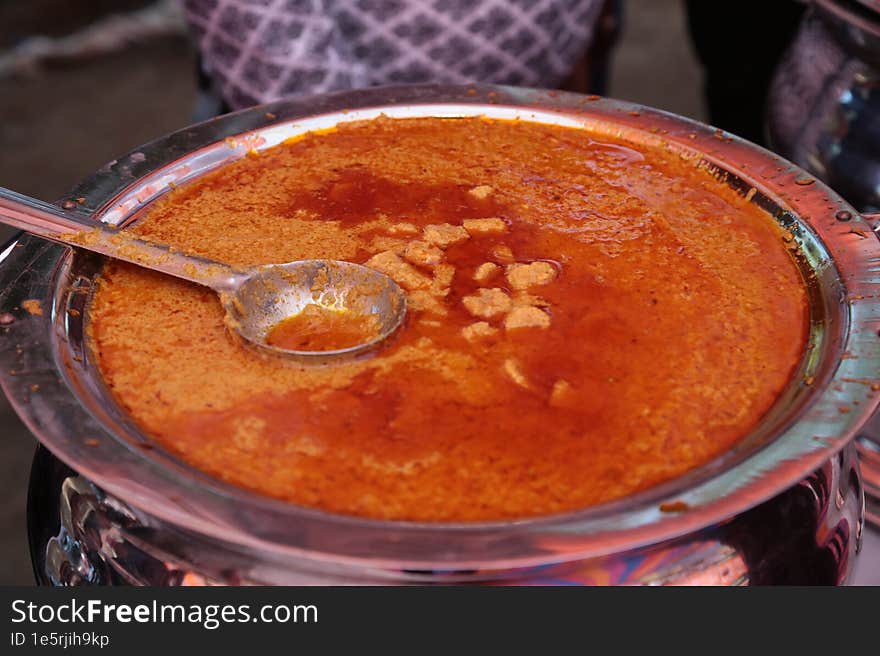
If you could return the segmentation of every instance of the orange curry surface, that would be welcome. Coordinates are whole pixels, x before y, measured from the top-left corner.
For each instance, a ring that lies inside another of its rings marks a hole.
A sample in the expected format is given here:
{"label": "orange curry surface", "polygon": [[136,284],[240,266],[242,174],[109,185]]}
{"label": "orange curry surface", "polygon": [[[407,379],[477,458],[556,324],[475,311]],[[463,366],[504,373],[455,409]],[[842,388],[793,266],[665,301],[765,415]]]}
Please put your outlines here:
{"label": "orange curry surface", "polygon": [[257,353],[226,335],[221,305],[213,291],[123,264],[109,264],[90,308],[90,338],[99,367],[119,403],[161,446],[194,466],[233,484],[304,506],[374,518],[428,521],[497,520],[560,512],[609,501],[671,479],[719,455],[751,430],[785,387],[800,361],[806,338],[807,310],[804,286],[778,226],[765,214],[685,160],[574,129],[482,119],[379,119],[304,137],[234,163],[163,196],[129,229],[142,236],[238,266],[326,257],[368,264],[393,276],[409,295],[405,326],[377,352],[352,362],[308,366]]}

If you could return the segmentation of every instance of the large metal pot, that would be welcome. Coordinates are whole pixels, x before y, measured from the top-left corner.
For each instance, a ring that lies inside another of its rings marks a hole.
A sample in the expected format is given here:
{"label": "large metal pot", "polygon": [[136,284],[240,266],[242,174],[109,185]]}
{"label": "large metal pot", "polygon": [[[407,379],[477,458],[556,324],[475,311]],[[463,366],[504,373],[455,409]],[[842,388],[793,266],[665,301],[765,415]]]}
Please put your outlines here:
{"label": "large metal pot", "polygon": [[[59,477],[61,529],[46,549],[45,575],[54,583],[107,582],[164,583],[472,582],[695,583],[838,583],[846,581],[860,541],[864,509],[860,478],[850,442],[876,407],[880,365],[880,305],[877,269],[880,247],[867,221],[822,183],[769,152],[701,124],[631,104],[555,92],[496,87],[403,87],[357,91],[282,102],[229,115],[170,135],[113,162],[73,190],[65,202],[95,213],[94,218],[122,226],[165,190],[256,149],[267,148],[301,132],[384,114],[394,117],[483,115],[562,124],[672,152],[733,188],[785,226],[808,288],[811,319],[808,346],[795,377],[770,412],[735,448],[685,476],[627,498],[577,512],[519,521],[445,525],[379,521],[335,515],[269,499],[212,479],[155,447],[114,402],[98,375],[84,339],[84,311],[102,259],[23,236],[0,255],[0,382],[19,414],[42,443],[76,472]],[[25,299],[40,300],[45,312],[34,315],[21,308]]]}

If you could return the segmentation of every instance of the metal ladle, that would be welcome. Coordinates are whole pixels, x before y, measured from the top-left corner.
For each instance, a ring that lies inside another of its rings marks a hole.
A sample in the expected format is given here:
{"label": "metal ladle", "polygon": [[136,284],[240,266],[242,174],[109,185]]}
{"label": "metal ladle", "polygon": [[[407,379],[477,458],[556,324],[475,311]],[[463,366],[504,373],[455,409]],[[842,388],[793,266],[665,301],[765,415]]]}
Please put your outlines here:
{"label": "metal ladle", "polygon": [[[390,277],[369,267],[343,261],[314,259],[244,268],[237,268],[205,258],[181,253],[168,246],[148,242],[86,217],[0,187],[0,222],[49,240],[84,249],[209,287],[218,293],[225,310],[227,325],[249,343],[274,353],[309,361],[324,361],[357,355],[377,345],[393,333],[402,323],[406,310],[406,295]],[[374,315],[378,320],[377,332],[363,343],[335,350],[291,350],[268,344],[267,335],[274,326],[303,310],[309,303],[363,316]]]}

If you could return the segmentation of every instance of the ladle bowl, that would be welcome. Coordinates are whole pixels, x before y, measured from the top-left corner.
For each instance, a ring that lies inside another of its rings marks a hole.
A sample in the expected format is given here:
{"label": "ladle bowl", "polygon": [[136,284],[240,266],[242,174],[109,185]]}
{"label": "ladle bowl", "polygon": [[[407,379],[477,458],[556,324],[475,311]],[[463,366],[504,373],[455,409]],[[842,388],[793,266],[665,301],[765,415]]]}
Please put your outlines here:
{"label": "ladle bowl", "polygon": [[[0,222],[53,241],[84,249],[209,287],[218,293],[226,313],[226,323],[230,330],[248,344],[269,352],[303,361],[321,362],[358,355],[375,347],[398,329],[406,315],[406,295],[388,275],[362,265],[334,260],[307,260],[240,268],[176,250],[168,246],[144,240],[82,216],[0,187]],[[372,320],[373,329],[366,333],[360,342],[340,348],[311,350],[290,348],[270,343],[268,337],[273,327],[303,311],[310,304]]]}

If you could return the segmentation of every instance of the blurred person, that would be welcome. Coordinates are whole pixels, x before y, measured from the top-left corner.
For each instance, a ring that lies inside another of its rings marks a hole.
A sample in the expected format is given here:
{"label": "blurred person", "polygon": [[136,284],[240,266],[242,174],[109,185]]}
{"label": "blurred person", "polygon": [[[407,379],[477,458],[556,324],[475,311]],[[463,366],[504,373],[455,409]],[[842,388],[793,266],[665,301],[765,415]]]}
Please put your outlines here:
{"label": "blurred person", "polygon": [[704,69],[704,92],[707,104],[709,123],[758,144],[766,144],[765,116],[770,83],[776,69],[795,36],[807,5],[801,0],[741,0],[735,3],[718,3],[705,0],[685,0],[689,31],[698,59]]}
{"label": "blurred person", "polygon": [[618,0],[180,0],[201,55],[201,86],[211,86],[224,101],[218,111],[237,109],[290,96],[390,84],[427,83],[492,83],[601,92],[622,1]]}

